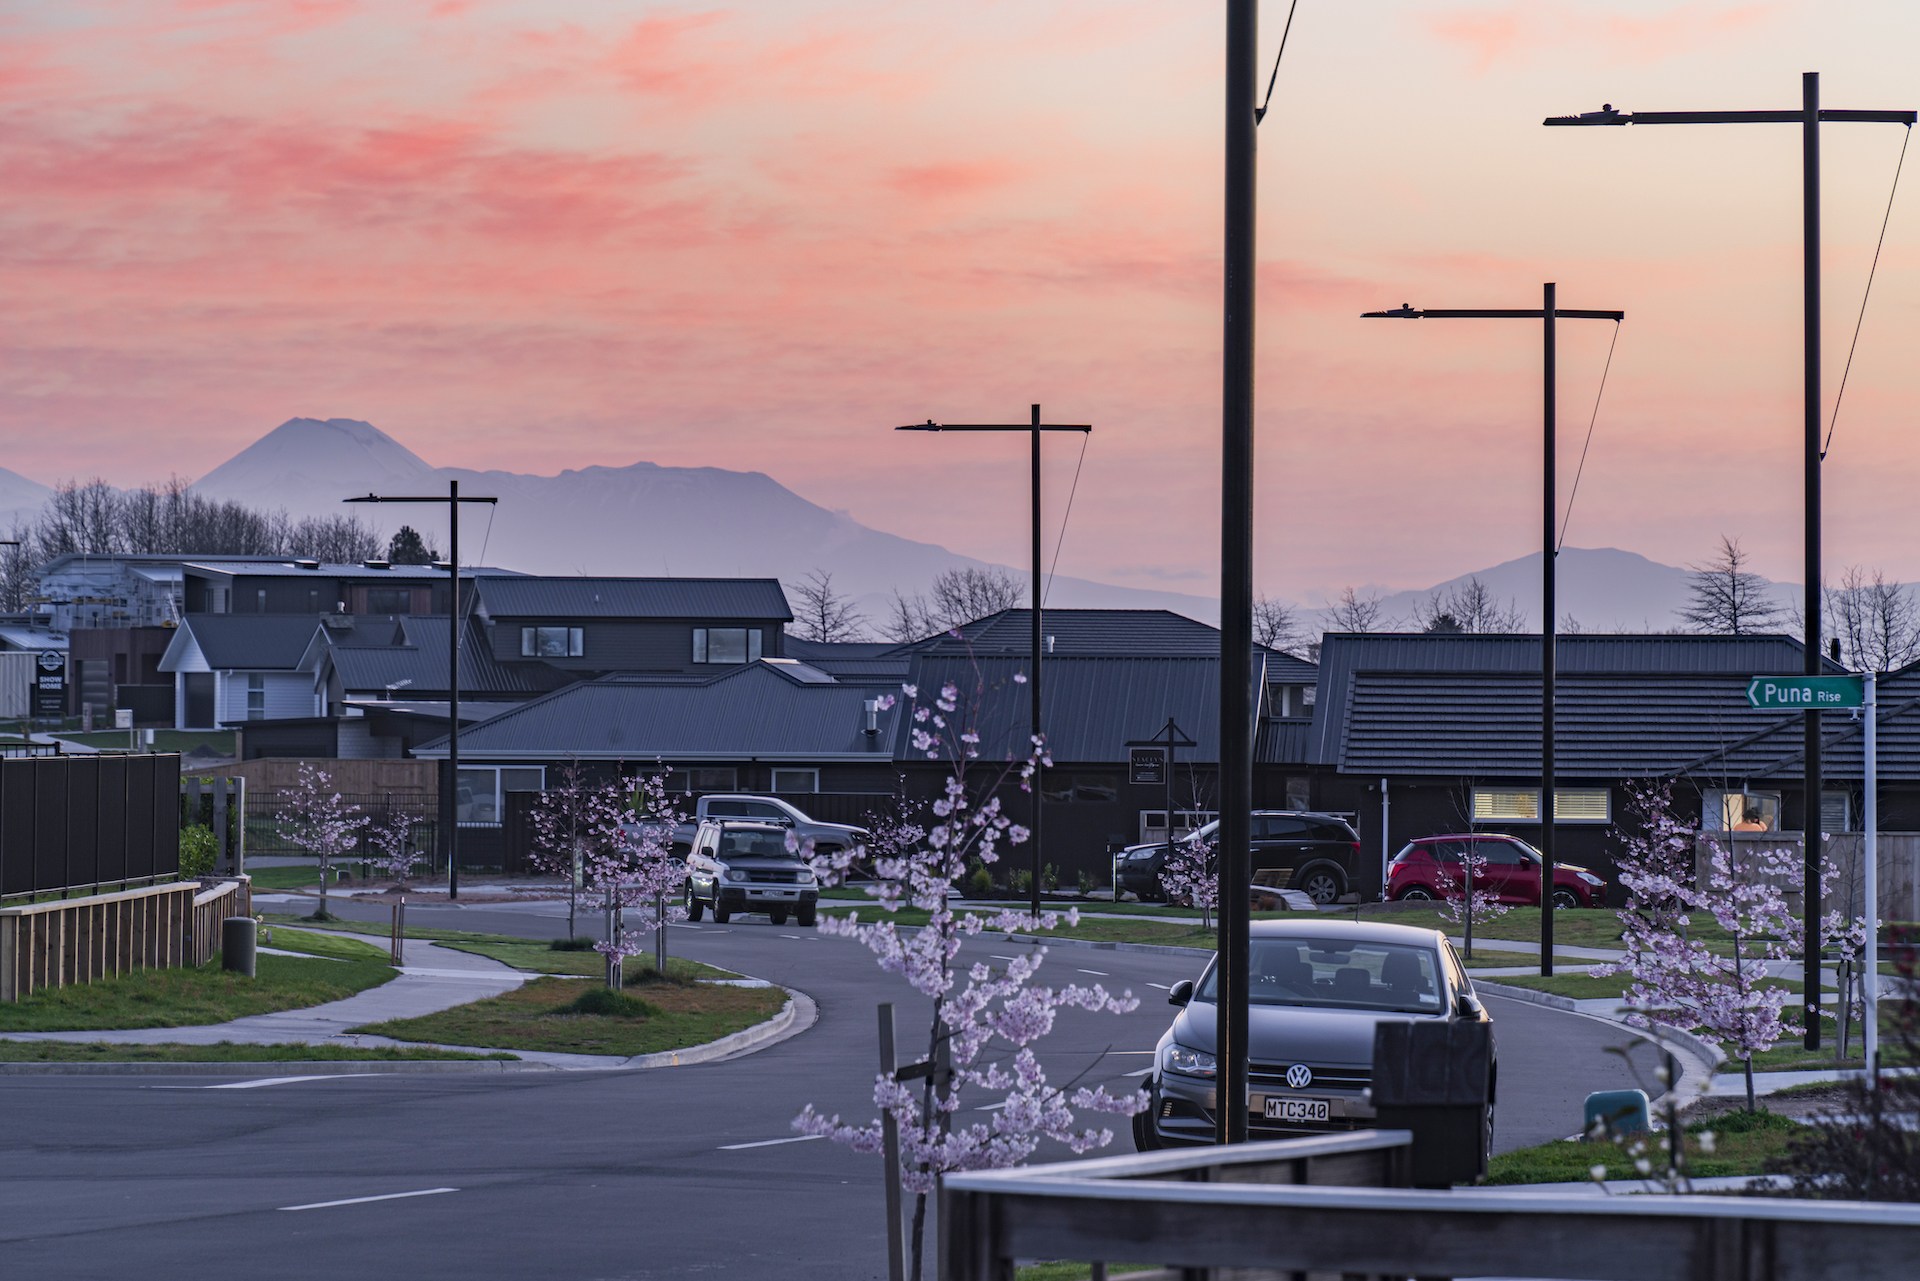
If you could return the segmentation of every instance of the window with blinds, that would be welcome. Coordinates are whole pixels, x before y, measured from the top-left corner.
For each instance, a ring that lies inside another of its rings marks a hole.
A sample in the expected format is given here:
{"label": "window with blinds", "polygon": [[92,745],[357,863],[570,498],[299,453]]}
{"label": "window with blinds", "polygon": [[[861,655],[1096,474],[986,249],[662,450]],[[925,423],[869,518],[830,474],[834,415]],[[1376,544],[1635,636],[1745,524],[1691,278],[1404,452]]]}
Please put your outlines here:
{"label": "window with blinds", "polygon": [[[1537,823],[1541,821],[1539,788],[1475,788],[1472,793],[1471,814],[1474,823]],[[1609,788],[1556,788],[1555,793],[1555,823],[1606,823],[1611,821]]]}

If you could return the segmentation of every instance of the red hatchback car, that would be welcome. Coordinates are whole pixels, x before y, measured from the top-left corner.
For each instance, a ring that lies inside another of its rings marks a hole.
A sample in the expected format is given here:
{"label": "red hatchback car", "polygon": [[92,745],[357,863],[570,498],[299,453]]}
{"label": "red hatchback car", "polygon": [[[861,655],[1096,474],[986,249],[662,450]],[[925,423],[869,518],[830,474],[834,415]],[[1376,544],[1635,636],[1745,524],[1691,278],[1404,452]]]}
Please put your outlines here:
{"label": "red hatchback car", "polygon": [[[1407,844],[1389,864],[1388,898],[1392,900],[1433,900],[1462,897],[1466,875],[1463,858],[1470,846],[1479,865],[1475,872],[1475,889],[1495,893],[1502,902],[1520,905],[1539,904],[1541,853],[1516,837],[1488,834],[1457,834],[1421,838]],[[1603,906],[1606,881],[1588,870],[1562,863],[1555,867],[1552,896],[1555,908],[1565,909]]]}

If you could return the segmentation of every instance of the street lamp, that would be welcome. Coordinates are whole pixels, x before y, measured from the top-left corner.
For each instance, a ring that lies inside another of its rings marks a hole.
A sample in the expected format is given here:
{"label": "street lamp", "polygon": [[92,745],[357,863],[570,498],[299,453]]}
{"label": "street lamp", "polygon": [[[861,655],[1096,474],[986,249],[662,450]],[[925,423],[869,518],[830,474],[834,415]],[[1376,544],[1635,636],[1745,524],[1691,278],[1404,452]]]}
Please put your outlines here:
{"label": "street lamp", "polygon": [[[1031,733],[1034,738],[1042,737],[1041,685],[1042,631],[1041,432],[1091,432],[1091,425],[1042,424],[1040,404],[1033,404],[1028,424],[937,424],[932,421],[896,427],[896,431],[949,432],[1028,432],[1031,436],[1031,570],[1032,580],[1030,701]],[[1036,921],[1041,911],[1041,874],[1042,779],[1037,768],[1032,781],[1030,826],[1032,868],[1031,909]]]}
{"label": "street lamp", "polygon": [[374,494],[344,499],[348,503],[444,503],[448,507],[450,526],[450,554],[448,564],[451,584],[449,622],[449,720],[450,728],[448,764],[440,786],[441,844],[448,858],[450,900],[458,899],[457,858],[457,780],[459,760],[459,660],[461,611],[458,548],[460,503],[497,504],[497,497],[464,497],[459,494],[457,481],[450,481],[448,496],[379,496]]}
{"label": "street lamp", "polygon": [[[1819,128],[1822,121],[1899,123],[1911,128],[1917,118],[1914,111],[1842,110],[1819,107],[1819,73],[1810,71],[1802,76],[1803,102],[1799,110],[1744,111],[1622,112],[1605,103],[1600,111],[1543,120],[1545,126],[1620,126],[1635,124],[1799,123],[1802,127],[1804,399],[1804,672],[1810,676],[1820,674],[1821,486],[1821,438],[1820,189]],[[1821,751],[1819,711],[1809,708],[1804,715],[1805,862],[1803,870],[1805,1047],[1813,1050],[1820,1046],[1818,1012],[1820,985],[1819,879],[1821,804]]]}
{"label": "street lamp", "polygon": [[[1543,307],[1538,309],[1417,309],[1405,304],[1399,309],[1364,314],[1363,318],[1449,319],[1462,318],[1539,319],[1543,321],[1543,439],[1544,449],[1542,526],[1541,745],[1541,973],[1544,978],[1553,974],[1553,912],[1552,893],[1555,862],[1555,734],[1557,538],[1556,445],[1556,319],[1561,318],[1624,320],[1624,312],[1557,308],[1555,283],[1543,285]],[[1471,920],[1470,889],[1467,918]]]}

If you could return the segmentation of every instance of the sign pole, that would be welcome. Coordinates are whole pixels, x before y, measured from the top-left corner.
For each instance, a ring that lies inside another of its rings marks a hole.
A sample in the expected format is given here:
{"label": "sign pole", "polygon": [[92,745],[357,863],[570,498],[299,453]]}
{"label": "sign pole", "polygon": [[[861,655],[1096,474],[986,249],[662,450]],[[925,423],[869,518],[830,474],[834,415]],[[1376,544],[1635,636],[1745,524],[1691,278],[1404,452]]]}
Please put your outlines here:
{"label": "sign pole", "polygon": [[1864,676],[1864,762],[1865,784],[1864,811],[1864,907],[1866,933],[1862,972],[1865,1068],[1870,1088],[1877,1078],[1877,978],[1878,956],[1877,831],[1877,674],[1869,670]]}

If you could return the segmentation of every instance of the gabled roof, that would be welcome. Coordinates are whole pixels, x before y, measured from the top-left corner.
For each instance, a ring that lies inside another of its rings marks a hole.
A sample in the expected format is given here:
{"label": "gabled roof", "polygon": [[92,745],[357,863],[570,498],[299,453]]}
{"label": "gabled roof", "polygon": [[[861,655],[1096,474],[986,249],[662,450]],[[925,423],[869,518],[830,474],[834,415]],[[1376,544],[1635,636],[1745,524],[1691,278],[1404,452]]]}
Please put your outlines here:
{"label": "gabled roof", "polygon": [[[1166,610],[1096,609],[1043,609],[1042,636],[1053,636],[1053,649],[1042,658],[1080,656],[1219,657],[1221,636],[1216,628]],[[944,633],[915,644],[914,648],[923,652],[1027,655],[1031,648],[1031,609],[1017,608],[1004,610],[959,627],[960,639]]]}
{"label": "gabled roof", "polygon": [[482,608],[492,618],[646,618],[704,620],[792,620],[793,615],[778,579],[623,578],[543,577],[526,576],[514,578],[482,578],[477,587]]}
{"label": "gabled roof", "polygon": [[[417,699],[429,692],[443,693],[449,689],[448,619],[444,616],[405,616],[395,625],[394,636],[403,643],[339,645],[330,650],[329,658],[344,690],[373,692],[404,679],[410,682],[405,696]],[[460,679],[462,694],[536,694],[568,684],[569,676],[545,664],[502,664],[497,661],[478,624],[471,621],[462,648]]]}
{"label": "gabled roof", "polygon": [[[321,564],[312,569],[302,568],[290,560],[252,559],[180,558],[185,569],[201,574],[222,577],[313,577],[392,578],[398,580],[447,580],[448,569],[431,565],[392,565],[386,568],[371,568],[363,564]],[[461,567],[460,574],[462,580],[486,576],[512,576],[518,572],[495,567]]]}
{"label": "gabled roof", "polygon": [[189,615],[179,626],[158,666],[162,672],[185,670],[178,666],[190,646],[197,648],[210,670],[299,670],[308,655],[309,647],[321,625],[317,615]]}
{"label": "gabled roof", "polygon": [[[765,661],[741,665],[721,676],[696,682],[611,677],[568,687],[492,719],[461,735],[462,758],[480,761],[583,759],[885,761],[902,705],[880,714],[878,734],[865,734],[865,703],[879,692],[870,686],[808,681]],[[447,754],[444,738],[415,749],[415,756],[438,758]]]}

